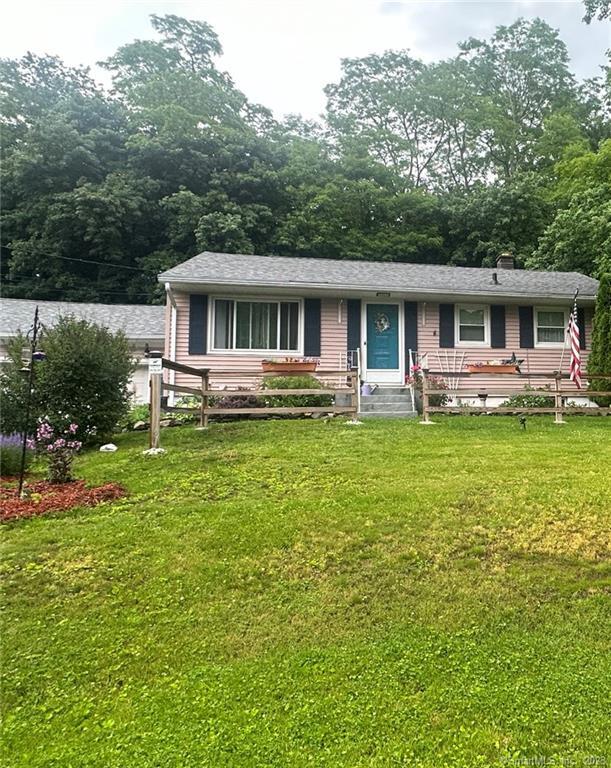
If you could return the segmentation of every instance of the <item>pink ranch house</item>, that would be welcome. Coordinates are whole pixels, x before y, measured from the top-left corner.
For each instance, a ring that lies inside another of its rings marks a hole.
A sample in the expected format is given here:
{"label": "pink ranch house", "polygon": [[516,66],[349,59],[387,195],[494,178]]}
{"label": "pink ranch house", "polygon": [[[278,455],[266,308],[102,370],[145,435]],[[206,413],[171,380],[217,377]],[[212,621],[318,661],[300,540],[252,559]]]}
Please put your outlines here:
{"label": "pink ranch house", "polygon": [[[406,382],[416,362],[445,379],[455,402],[473,403],[473,389],[500,389],[497,369],[488,366],[518,360],[520,375],[503,375],[502,386],[520,391],[527,385],[538,387],[549,382],[555,371],[568,372],[569,352],[566,346],[566,327],[576,291],[584,371],[590,344],[597,281],[583,274],[517,270],[509,253],[500,255],[495,268],[471,268],[417,264],[231,254],[204,252],[159,275],[167,293],[165,356],[176,362],[210,370],[212,386],[245,384],[261,373],[263,360],[317,359],[317,373],[358,368],[366,396],[360,399],[362,412],[410,416],[413,411]],[[174,383],[193,383],[179,372],[173,375]]]}

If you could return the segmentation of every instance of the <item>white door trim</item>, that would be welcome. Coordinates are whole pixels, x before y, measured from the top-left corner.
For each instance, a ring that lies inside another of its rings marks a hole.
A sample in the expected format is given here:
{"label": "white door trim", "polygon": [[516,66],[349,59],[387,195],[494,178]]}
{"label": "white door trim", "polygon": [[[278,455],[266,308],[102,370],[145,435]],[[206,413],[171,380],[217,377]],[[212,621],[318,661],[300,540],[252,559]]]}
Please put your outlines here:
{"label": "white door trim", "polygon": [[[370,383],[385,384],[404,384],[403,372],[405,368],[404,339],[404,302],[378,299],[374,301],[362,301],[361,316],[361,337],[363,341],[361,347],[361,359],[362,379]],[[399,369],[369,369],[367,363],[367,305],[392,305],[397,306],[399,327],[398,332],[398,353]]]}

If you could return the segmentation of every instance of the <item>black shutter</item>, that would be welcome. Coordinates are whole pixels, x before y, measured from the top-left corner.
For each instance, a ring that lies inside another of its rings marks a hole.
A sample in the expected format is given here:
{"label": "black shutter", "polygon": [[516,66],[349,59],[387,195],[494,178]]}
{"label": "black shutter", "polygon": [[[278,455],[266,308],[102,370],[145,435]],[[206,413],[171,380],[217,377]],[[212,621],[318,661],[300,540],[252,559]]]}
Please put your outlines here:
{"label": "black shutter", "polygon": [[519,320],[520,348],[534,348],[534,335],[533,306],[518,306]]}
{"label": "black shutter", "polygon": [[404,329],[405,351],[405,357],[406,369],[409,365],[409,349],[416,353],[418,346],[418,329],[417,325],[418,315],[418,306],[417,302],[404,301]]}
{"label": "black shutter", "polygon": [[361,299],[348,299],[347,304],[347,350],[352,351],[360,348],[361,340]]}
{"label": "black shutter", "polygon": [[189,321],[189,355],[201,355],[206,354],[207,349],[206,345],[207,335],[207,318],[208,296],[201,294],[190,294]]}
{"label": "black shutter", "polygon": [[304,299],[304,355],[311,357],[319,357],[321,353],[321,299]]}
{"label": "black shutter", "polygon": [[580,349],[586,349],[586,341],[585,318],[585,312],[584,308],[577,308],[577,321],[579,329],[580,335]]}
{"label": "black shutter", "polygon": [[505,305],[491,305],[490,309],[491,331],[491,348],[504,348],[506,345],[506,316]]}
{"label": "black shutter", "polygon": [[455,335],[454,304],[439,304],[439,344],[440,348],[452,348],[455,346],[454,341]]}

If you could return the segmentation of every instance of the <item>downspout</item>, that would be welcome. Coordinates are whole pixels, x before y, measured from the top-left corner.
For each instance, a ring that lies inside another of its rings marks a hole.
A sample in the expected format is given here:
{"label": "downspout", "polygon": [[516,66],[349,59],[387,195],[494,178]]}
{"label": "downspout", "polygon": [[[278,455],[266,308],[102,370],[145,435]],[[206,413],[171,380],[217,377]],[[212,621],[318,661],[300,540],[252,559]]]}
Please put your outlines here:
{"label": "downspout", "polygon": [[[170,284],[166,281],[165,285],[166,295],[171,304],[170,317],[170,327],[169,350],[168,349],[169,358],[172,362],[176,362],[177,313],[177,306],[175,297]],[[175,385],[175,371],[170,369],[169,376],[169,384]],[[169,392],[169,405],[174,406],[176,392]]]}

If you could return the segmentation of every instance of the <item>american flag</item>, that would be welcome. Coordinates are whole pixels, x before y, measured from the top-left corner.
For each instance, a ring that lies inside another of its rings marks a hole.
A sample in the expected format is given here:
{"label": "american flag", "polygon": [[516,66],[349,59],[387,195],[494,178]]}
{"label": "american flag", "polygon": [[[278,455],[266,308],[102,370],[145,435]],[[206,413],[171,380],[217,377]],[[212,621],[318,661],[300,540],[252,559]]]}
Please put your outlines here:
{"label": "american flag", "polygon": [[581,363],[580,340],[580,331],[578,323],[577,306],[577,295],[575,293],[573,309],[570,315],[568,328],[568,332],[570,345],[570,378],[580,390],[581,387]]}

